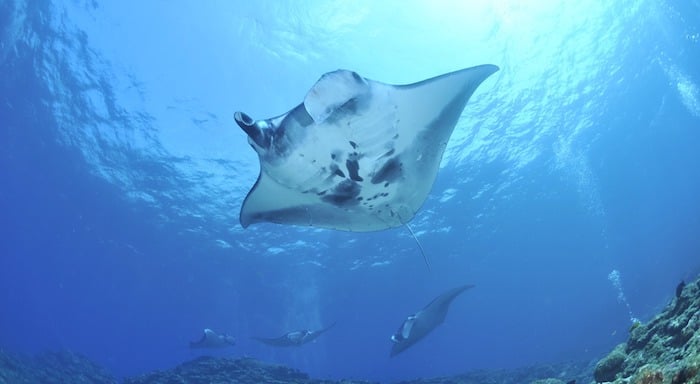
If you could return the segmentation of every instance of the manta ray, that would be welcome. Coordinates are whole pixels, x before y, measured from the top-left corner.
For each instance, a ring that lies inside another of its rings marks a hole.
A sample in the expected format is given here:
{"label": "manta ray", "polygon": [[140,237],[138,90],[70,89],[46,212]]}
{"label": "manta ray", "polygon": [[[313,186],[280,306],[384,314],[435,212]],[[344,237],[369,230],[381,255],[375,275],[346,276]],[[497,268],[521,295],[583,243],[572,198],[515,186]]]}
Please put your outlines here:
{"label": "manta ray", "polygon": [[223,348],[230,347],[235,345],[235,338],[226,334],[218,334],[210,329],[204,329],[203,336],[198,341],[190,342],[190,348],[196,349],[199,348]]}
{"label": "manta ray", "polygon": [[390,355],[392,357],[402,352],[413,345],[427,335],[444,321],[451,303],[455,298],[467,289],[474,287],[474,285],[463,285],[446,292],[437,297],[421,310],[407,318],[391,338],[393,343]]}
{"label": "manta ray", "polygon": [[365,78],[353,71],[339,70],[324,74],[307,93],[303,101],[286,113],[272,118],[257,120],[242,112],[235,112],[234,119],[247,135],[249,143],[259,156],[260,170],[258,178],[242,204],[239,219],[244,229],[253,223],[267,222],[360,232],[376,231],[404,225],[411,220],[427,198],[437,174],[446,145],[469,99],[480,84],[499,69],[494,65],[482,65],[445,74],[408,85],[391,85]]}
{"label": "manta ray", "polygon": [[265,344],[277,347],[297,347],[312,341],[318,338],[322,334],[333,327],[335,322],[327,327],[316,331],[304,330],[300,330],[289,332],[279,337],[273,338],[254,337],[252,338]]}

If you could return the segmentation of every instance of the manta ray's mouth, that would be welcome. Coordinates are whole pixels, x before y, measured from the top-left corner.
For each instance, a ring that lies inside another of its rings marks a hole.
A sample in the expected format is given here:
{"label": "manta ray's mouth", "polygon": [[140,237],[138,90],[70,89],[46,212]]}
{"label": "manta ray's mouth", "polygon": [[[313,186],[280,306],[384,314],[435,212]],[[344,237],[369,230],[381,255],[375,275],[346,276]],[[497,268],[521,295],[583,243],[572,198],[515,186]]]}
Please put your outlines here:
{"label": "manta ray's mouth", "polygon": [[242,112],[237,112],[234,114],[234,118],[239,125],[245,130],[244,126],[249,127],[253,125],[254,125],[254,120],[248,115]]}
{"label": "manta ray's mouth", "polygon": [[256,144],[262,148],[267,148],[270,144],[270,136],[264,134],[263,129],[266,125],[264,121],[258,123],[248,115],[242,112],[235,112],[234,117],[236,122],[242,130],[244,130],[250,139],[254,141]]}

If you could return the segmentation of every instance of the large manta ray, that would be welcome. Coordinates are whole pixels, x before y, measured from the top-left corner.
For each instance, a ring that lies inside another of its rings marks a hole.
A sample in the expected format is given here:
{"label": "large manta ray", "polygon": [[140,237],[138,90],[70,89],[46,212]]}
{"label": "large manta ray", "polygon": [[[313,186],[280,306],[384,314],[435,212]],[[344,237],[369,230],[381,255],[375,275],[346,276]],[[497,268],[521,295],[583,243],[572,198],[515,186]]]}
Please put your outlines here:
{"label": "large manta ray", "polygon": [[468,289],[474,287],[474,285],[463,285],[446,292],[437,297],[421,310],[414,314],[407,317],[397,331],[391,338],[393,343],[390,355],[392,357],[402,352],[413,345],[427,335],[444,321],[452,301],[463,292]]}
{"label": "large manta ray", "polygon": [[400,226],[411,220],[424,202],[433,185],[445,147],[471,95],[484,80],[499,69],[494,65],[482,65],[446,74],[408,85],[391,85],[364,78],[352,71],[340,70],[324,74],[307,94],[303,102],[285,114],[267,119],[255,120],[243,112],[235,112],[235,121],[246,132],[250,144],[259,155],[260,175],[243,203],[239,219],[243,227],[260,222],[300,225],[359,232],[380,230]]}
{"label": "large manta ray", "polygon": [[281,336],[273,338],[253,337],[252,338],[265,344],[277,347],[297,347],[312,341],[331,328],[335,325],[335,322],[328,327],[315,331],[305,330],[301,330],[289,332]]}

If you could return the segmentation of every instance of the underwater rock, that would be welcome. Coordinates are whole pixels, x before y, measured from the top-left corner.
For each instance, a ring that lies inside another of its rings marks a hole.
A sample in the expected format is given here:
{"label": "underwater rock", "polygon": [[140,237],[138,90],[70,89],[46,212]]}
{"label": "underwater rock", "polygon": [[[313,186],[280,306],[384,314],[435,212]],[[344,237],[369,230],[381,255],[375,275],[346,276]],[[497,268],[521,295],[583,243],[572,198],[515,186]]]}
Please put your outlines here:
{"label": "underwater rock", "polygon": [[[149,373],[125,380],[123,384],[160,384],[183,383],[193,384],[226,383],[250,384],[269,383],[327,384],[340,382],[310,379],[306,373],[284,366],[265,363],[251,358],[242,358],[238,359],[228,358],[201,357],[182,364],[171,370]],[[341,381],[345,384],[372,384],[364,381]]]}
{"label": "underwater rock", "polygon": [[[330,380],[312,379],[305,373],[285,366],[266,363],[250,358],[201,357],[168,370],[151,372],[123,380],[122,384],[171,384],[178,383],[197,384],[226,383],[249,384],[268,383],[287,384],[379,384],[360,380]],[[32,358],[15,354],[5,353],[0,350],[0,384],[47,384],[70,383],[114,384],[118,382],[102,368],[82,356],[67,352],[55,352],[45,353]],[[593,366],[589,363],[565,362],[567,363],[545,364],[513,369],[491,370],[477,370],[454,376],[404,381],[396,384],[528,384],[554,384],[591,383]]]}
{"label": "underwater rock", "polygon": [[[136,384],[207,383],[233,383],[244,384],[273,383],[282,384],[286,383],[305,384],[372,384],[371,382],[354,380],[327,380],[311,379],[308,375],[297,370],[282,366],[265,363],[254,359],[246,358],[239,359],[203,357],[183,364],[171,370],[146,374],[125,380],[123,384]],[[587,383],[592,380],[592,366],[588,363],[559,363],[504,370],[480,370],[454,376],[402,381],[395,384],[483,384],[487,383],[510,384],[563,384],[572,382]]]}
{"label": "underwater rock", "polygon": [[395,384],[561,384],[590,383],[593,379],[592,375],[593,367],[591,363],[587,362],[561,362],[563,363],[543,364],[518,368],[497,370],[493,369],[485,370],[477,370],[453,376],[425,379],[418,379],[399,382]]}
{"label": "underwater rock", "polygon": [[531,384],[567,384],[563,381],[558,379],[551,378],[547,378],[549,379],[544,379],[536,380],[530,383]]}
{"label": "underwater rock", "polygon": [[632,327],[628,341],[619,345],[606,357],[599,362],[593,375],[597,383],[610,382],[617,384],[627,383],[634,384],[700,384],[700,278],[691,283],[678,285],[675,296],[662,312],[646,324],[636,324]]}
{"label": "underwater rock", "polygon": [[616,376],[622,369],[626,356],[624,352],[625,348],[625,344],[620,344],[607,356],[598,362],[594,371],[594,378],[596,382],[608,382],[614,380]]}
{"label": "underwater rock", "polygon": [[81,355],[66,351],[56,352],[48,352],[32,357],[20,355],[15,355],[0,351],[0,383],[19,383],[28,384],[32,383],[51,384],[74,383],[109,384],[116,384],[117,380],[102,368]]}

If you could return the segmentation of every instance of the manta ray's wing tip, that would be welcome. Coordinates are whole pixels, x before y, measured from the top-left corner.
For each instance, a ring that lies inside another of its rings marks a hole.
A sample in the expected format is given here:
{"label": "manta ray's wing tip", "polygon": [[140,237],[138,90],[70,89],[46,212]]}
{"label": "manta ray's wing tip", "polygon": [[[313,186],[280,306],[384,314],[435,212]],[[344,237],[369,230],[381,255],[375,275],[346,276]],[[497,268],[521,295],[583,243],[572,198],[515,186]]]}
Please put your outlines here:
{"label": "manta ray's wing tip", "polygon": [[481,69],[488,73],[487,76],[489,76],[494,73],[500,70],[500,67],[494,64],[485,64],[475,67]]}
{"label": "manta ray's wing tip", "polygon": [[491,75],[500,70],[500,67],[494,64],[481,64],[483,65],[479,65],[465,69],[465,71],[476,72],[480,74],[483,78],[484,79]]}

